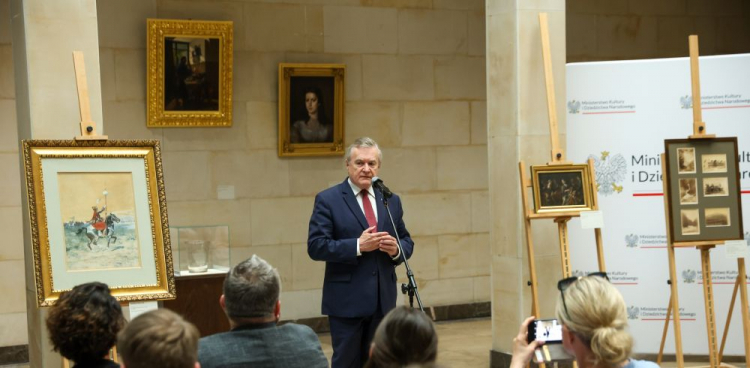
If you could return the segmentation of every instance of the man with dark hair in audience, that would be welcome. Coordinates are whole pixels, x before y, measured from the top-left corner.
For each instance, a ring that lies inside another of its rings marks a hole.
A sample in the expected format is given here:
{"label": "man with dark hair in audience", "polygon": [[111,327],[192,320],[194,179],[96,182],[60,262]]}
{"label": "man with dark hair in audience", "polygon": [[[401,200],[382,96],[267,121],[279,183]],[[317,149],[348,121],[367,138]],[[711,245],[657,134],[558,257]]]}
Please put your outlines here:
{"label": "man with dark hair in audience", "polygon": [[200,335],[196,327],[177,314],[167,309],[160,309],[145,313],[132,320],[120,334],[118,338],[118,348],[123,361],[122,368],[200,368],[197,358],[198,341]]}
{"label": "man with dark hair in audience", "polygon": [[277,270],[260,257],[254,256],[233,267],[227,274],[223,287],[223,293],[219,301],[229,320],[231,331],[205,337],[199,340],[199,362],[203,368],[236,367],[314,367],[329,367],[317,336],[309,327],[291,323],[277,326],[280,316],[280,278]]}

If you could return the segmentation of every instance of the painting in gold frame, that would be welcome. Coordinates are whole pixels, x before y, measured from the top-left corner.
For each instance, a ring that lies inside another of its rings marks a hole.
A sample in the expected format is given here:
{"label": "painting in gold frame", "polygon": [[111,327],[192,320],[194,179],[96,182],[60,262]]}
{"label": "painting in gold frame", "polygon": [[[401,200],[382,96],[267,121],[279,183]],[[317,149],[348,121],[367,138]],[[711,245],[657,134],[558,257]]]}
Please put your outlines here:
{"label": "painting in gold frame", "polygon": [[175,299],[176,293],[159,141],[153,140],[112,141],[26,140],[22,142],[33,253],[34,273],[38,307],[53,305],[61,293],[83,283],[97,281],[107,283],[115,296],[120,302]]}
{"label": "painting in gold frame", "polygon": [[192,21],[182,20],[148,19],[147,24],[147,127],[228,127],[232,125],[232,107],[233,23],[229,21]]}
{"label": "painting in gold frame", "polygon": [[581,163],[581,165],[546,165],[532,166],[532,177],[535,213],[564,212],[576,212],[592,210],[594,205],[589,166]]}
{"label": "painting in gold frame", "polygon": [[344,88],[346,67],[342,64],[303,64],[281,63],[278,70],[279,90],[278,152],[280,157],[307,156],[321,156],[344,155],[344,107],[345,93]]}

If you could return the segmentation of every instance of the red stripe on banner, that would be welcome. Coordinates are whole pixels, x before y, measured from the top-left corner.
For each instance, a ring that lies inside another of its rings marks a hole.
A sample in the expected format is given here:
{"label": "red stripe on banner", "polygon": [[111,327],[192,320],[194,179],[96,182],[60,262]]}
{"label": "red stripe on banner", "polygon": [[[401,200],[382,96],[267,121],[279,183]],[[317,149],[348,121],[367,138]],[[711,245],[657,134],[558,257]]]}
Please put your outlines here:
{"label": "red stripe on banner", "polygon": [[582,114],[616,114],[631,113],[635,113],[636,111],[632,110],[634,111],[623,111],[605,112],[585,112]]}
{"label": "red stripe on banner", "polygon": [[638,197],[655,196],[663,196],[663,193],[634,193],[632,194],[634,197]]}
{"label": "red stripe on banner", "polygon": [[[645,321],[664,321],[667,319],[665,318],[658,319],[660,318],[649,319],[643,318],[640,320]],[[696,321],[696,319],[684,319],[680,318],[680,321]],[[670,317],[670,321],[672,321],[675,319],[671,318]]]}
{"label": "red stripe on banner", "polygon": [[614,282],[611,284],[616,285],[637,285],[639,284],[635,282],[633,283],[620,283]]}
{"label": "red stripe on banner", "polygon": [[[712,282],[712,285],[733,285],[737,282],[732,281],[734,282]],[[696,283],[701,285],[704,283],[702,282],[701,282]],[[746,282],[746,284],[750,284],[750,282]]]}
{"label": "red stripe on banner", "polygon": [[721,109],[740,108],[750,108],[750,105],[740,105],[736,106],[732,106],[714,107],[703,107],[702,110],[717,109]]}
{"label": "red stripe on banner", "polygon": [[667,248],[666,244],[665,246],[642,246],[639,248],[648,249],[663,249]]}
{"label": "red stripe on banner", "polygon": [[746,194],[750,193],[750,190],[743,190],[742,189],[741,194]]}

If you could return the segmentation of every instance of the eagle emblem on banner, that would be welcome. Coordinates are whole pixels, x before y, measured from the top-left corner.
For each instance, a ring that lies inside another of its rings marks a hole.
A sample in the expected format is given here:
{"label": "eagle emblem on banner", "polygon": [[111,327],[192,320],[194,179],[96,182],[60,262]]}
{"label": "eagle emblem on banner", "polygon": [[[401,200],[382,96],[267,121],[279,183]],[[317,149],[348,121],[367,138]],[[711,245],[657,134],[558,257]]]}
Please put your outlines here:
{"label": "eagle emblem on banner", "polygon": [[639,238],[638,235],[632,233],[625,236],[626,247],[633,248],[638,246],[638,242]]}
{"label": "eagle emblem on banner", "polygon": [[628,319],[635,320],[633,319],[638,319],[640,312],[638,307],[634,306],[631,306],[627,308]]}
{"label": "eagle emblem on banner", "polygon": [[692,107],[692,97],[688,95],[687,95],[680,97],[680,103],[681,109],[691,109]]}
{"label": "eagle emblem on banner", "polygon": [[611,155],[609,151],[602,151],[600,156],[589,155],[589,158],[594,160],[594,168],[596,173],[597,189],[600,194],[607,196],[617,193],[621,193],[624,187],[618,184],[626,179],[627,169],[627,160],[620,154]]}
{"label": "eagle emblem on banner", "polygon": [[569,113],[572,114],[576,114],[580,113],[581,101],[572,100],[567,103]]}
{"label": "eagle emblem on banner", "polygon": [[695,283],[696,277],[697,277],[697,273],[695,270],[687,269],[682,272],[682,275],[684,283]]}

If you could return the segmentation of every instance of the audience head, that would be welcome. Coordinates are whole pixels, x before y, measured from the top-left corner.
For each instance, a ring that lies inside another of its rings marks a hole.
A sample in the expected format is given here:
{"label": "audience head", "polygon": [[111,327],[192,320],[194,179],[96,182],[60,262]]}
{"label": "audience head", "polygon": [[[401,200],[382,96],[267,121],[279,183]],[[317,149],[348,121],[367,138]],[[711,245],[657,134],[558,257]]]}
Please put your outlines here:
{"label": "audience head", "polygon": [[118,342],[118,349],[123,361],[123,367],[128,368],[190,368],[197,367],[199,333],[195,326],[177,314],[167,309],[158,309],[141,315],[132,320],[119,335]]}
{"label": "audience head", "polygon": [[429,366],[436,361],[438,340],[434,325],[428,316],[419,310],[400,306],[388,313],[378,327],[374,335],[367,367],[400,367],[412,365],[421,366]]}
{"label": "audience head", "polygon": [[118,333],[125,324],[120,304],[111,294],[107,285],[99,282],[92,282],[76,286],[72,290],[62,293],[54,306],[50,308],[46,323],[54,350],[59,352],[62,356],[77,363],[95,361],[104,358],[115,344]]}
{"label": "audience head", "polygon": [[280,307],[279,298],[281,287],[278,271],[267,262],[256,255],[255,255],[233,267],[227,274],[223,287],[223,294],[220,301],[231,323],[237,325],[254,322],[278,321],[280,314]]}
{"label": "audience head", "polygon": [[556,316],[564,325],[563,342],[566,349],[575,355],[579,363],[582,357],[589,360],[588,364],[593,364],[603,367],[616,367],[630,358],[633,344],[633,340],[628,330],[626,305],[622,296],[616,288],[604,277],[589,276],[580,278],[565,287],[561,287],[562,291],[556,306]]}

